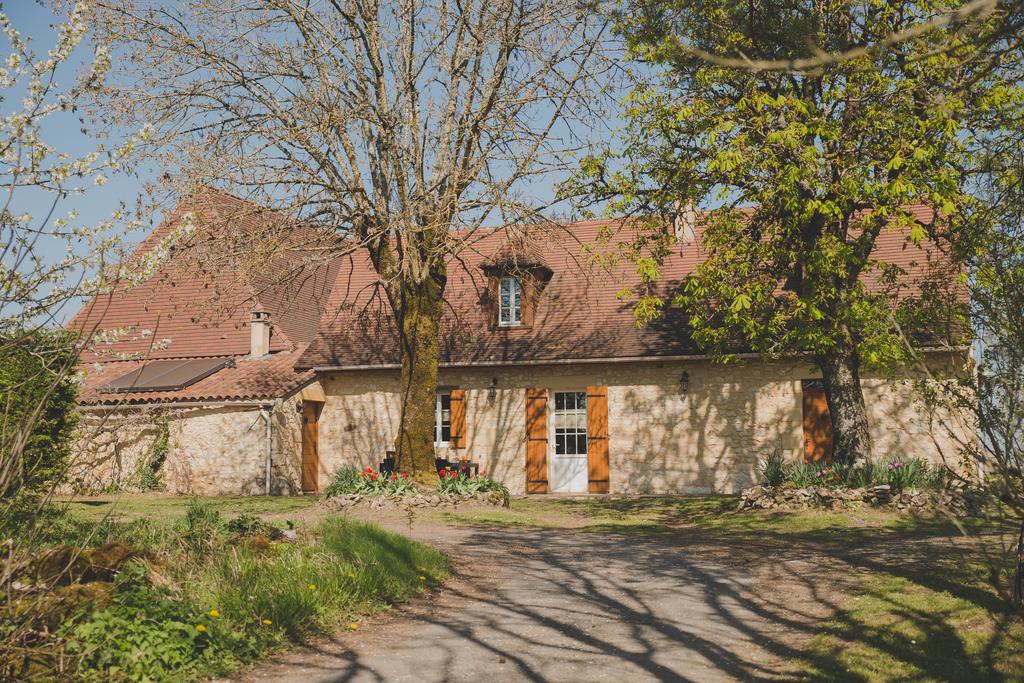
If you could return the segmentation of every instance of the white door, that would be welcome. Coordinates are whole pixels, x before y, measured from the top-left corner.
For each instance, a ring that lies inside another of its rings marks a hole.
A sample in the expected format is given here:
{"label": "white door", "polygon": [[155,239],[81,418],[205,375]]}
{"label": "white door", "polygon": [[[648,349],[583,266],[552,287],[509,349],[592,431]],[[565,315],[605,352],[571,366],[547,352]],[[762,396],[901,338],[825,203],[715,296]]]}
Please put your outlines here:
{"label": "white door", "polygon": [[587,395],[585,391],[577,392],[554,392],[554,409],[552,415],[552,430],[549,478],[552,492],[585,493],[588,489],[587,431]]}

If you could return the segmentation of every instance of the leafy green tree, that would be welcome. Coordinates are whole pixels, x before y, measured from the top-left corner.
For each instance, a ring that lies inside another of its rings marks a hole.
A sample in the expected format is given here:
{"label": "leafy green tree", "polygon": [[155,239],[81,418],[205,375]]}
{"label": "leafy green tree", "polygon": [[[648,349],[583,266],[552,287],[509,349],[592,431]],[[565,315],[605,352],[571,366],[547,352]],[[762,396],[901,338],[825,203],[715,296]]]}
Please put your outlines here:
{"label": "leafy green tree", "polygon": [[[851,460],[872,455],[861,382],[862,367],[886,369],[907,360],[925,338],[900,335],[900,323],[935,333],[943,329],[931,315],[963,312],[955,293],[964,285],[959,265],[971,248],[983,213],[969,192],[976,148],[989,131],[992,111],[1019,99],[1020,51],[1004,41],[1005,11],[1000,8],[982,16],[955,14],[961,3],[941,0],[914,2],[827,0],[754,3],[725,0],[653,0],[616,13],[638,80],[626,99],[626,122],[621,148],[585,160],[571,190],[606,203],[609,213],[635,216],[646,234],[625,246],[646,283],[635,309],[640,323],[655,319],[667,303],[685,307],[695,341],[724,359],[741,348],[773,357],[793,353],[809,353],[821,370],[833,423],[835,457]],[[942,251],[953,265],[919,298],[899,292],[902,270],[872,250],[882,231],[898,231],[907,242]],[[676,240],[670,227],[689,204],[718,207],[706,214],[702,240],[708,259],[678,288],[668,292],[659,284],[661,260]],[[928,206],[927,216],[907,210],[914,203]]]}
{"label": "leafy green tree", "polygon": [[38,329],[21,335],[0,339],[0,446],[3,450],[0,496],[8,503],[25,494],[31,495],[45,492],[64,475],[71,445],[71,437],[78,420],[76,405],[78,387],[73,375],[77,359],[76,337],[68,332]]}

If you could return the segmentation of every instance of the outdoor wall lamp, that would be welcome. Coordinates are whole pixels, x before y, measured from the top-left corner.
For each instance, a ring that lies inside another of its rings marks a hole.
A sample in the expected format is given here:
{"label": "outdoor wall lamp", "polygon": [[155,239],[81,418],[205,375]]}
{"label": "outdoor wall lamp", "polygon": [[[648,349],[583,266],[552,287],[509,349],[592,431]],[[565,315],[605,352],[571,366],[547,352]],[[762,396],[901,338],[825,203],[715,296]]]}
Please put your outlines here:
{"label": "outdoor wall lamp", "polygon": [[683,371],[679,378],[679,383],[680,389],[683,394],[687,393],[689,388],[690,380],[689,371]]}
{"label": "outdoor wall lamp", "polygon": [[488,387],[487,392],[487,398],[489,403],[494,403],[496,396],[498,381],[496,377],[493,377]]}

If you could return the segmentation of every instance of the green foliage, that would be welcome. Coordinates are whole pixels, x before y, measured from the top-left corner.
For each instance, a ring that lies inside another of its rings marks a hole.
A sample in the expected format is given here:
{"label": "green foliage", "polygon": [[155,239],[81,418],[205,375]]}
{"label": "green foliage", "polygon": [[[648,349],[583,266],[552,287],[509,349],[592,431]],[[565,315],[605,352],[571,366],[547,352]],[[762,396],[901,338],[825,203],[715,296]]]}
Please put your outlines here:
{"label": "green foliage", "polygon": [[439,473],[437,488],[439,493],[452,493],[466,495],[481,493],[497,492],[501,495],[504,507],[510,507],[510,494],[507,488],[500,482],[484,476],[473,477],[469,476],[460,476],[457,472],[451,471],[447,472],[443,471]]}
{"label": "green foliage", "polygon": [[0,481],[0,497],[10,502],[18,495],[34,495],[46,490],[63,476],[69,455],[72,434],[79,418],[76,410],[77,388],[73,375],[77,358],[76,337],[68,332],[41,329],[0,339],[0,462],[11,462],[12,477]]}
{"label": "green foliage", "polygon": [[817,464],[804,462],[803,460],[799,460],[791,464],[786,478],[786,482],[796,487],[801,488],[818,485],[820,481],[818,474],[821,470],[821,466]]}
{"label": "green foliage", "polygon": [[343,494],[356,494],[368,496],[397,496],[413,495],[419,491],[406,472],[393,473],[389,475],[380,473],[369,467],[363,470],[351,465],[347,465],[340,468],[336,471],[332,483],[324,490],[327,498]]}
{"label": "green foliage", "polygon": [[264,521],[258,516],[250,512],[244,512],[226,523],[224,528],[230,533],[241,537],[264,536],[273,540],[277,540],[283,537],[283,532],[277,527]]}
{"label": "green foliage", "polygon": [[[1001,113],[1010,112],[1017,121],[1024,92],[1021,49],[998,56],[1001,12],[977,18],[966,33],[955,22],[931,24],[912,39],[888,42],[890,38],[964,5],[964,1],[851,3],[846,0],[792,0],[781,3],[657,0],[646,4],[618,3],[613,17],[635,66],[636,85],[624,100],[626,127],[614,148],[585,159],[562,193],[603,203],[609,215],[633,216],[640,232],[611,245],[632,260],[643,283],[634,292],[638,325],[653,321],[669,303],[686,311],[689,334],[705,352],[727,360],[742,350],[773,358],[792,352],[810,352],[822,368],[863,366],[887,372],[916,357],[921,348],[946,342],[962,344],[966,310],[962,279],[949,276],[977,246],[990,218],[985,206],[973,196],[972,170],[987,167],[978,143],[992,133]],[[682,283],[664,282],[661,265],[673,250],[671,222],[687,201],[710,208],[701,238],[707,257]],[[927,276],[919,294],[896,263],[920,245],[943,253],[954,262]],[[822,58],[814,68],[758,68],[750,62],[815,59]],[[894,235],[898,249],[872,250],[883,233]],[[852,58],[828,58],[856,46],[867,48]],[[852,448],[848,435],[836,431],[836,448]],[[926,210],[914,213],[907,206],[921,204]],[[736,65],[715,62],[734,58]]]}
{"label": "green foliage", "polygon": [[785,460],[781,453],[776,450],[763,461],[759,465],[758,470],[761,483],[768,486],[778,486],[782,484],[786,478],[787,470]]}
{"label": "green foliage", "polygon": [[169,449],[169,426],[165,417],[157,420],[158,432],[152,448],[137,466],[135,477],[135,488],[141,491],[150,491],[163,490],[164,486],[161,471]]}
{"label": "green foliage", "polygon": [[[298,642],[316,634],[323,634],[362,615],[387,608],[446,579],[449,560],[438,551],[375,526],[332,516],[290,542],[274,542],[265,532],[269,524],[246,512],[226,523],[208,503],[191,500],[183,517],[173,524],[144,519],[126,525],[107,521],[98,527],[69,525],[66,540],[78,546],[131,543],[145,559],[124,563],[111,588],[74,592],[85,596],[75,612],[47,637],[63,647],[65,671],[70,668],[76,681],[188,681],[223,675],[288,641]],[[0,614],[0,644],[7,625]],[[202,552],[195,552],[195,539],[201,539]],[[56,646],[42,651],[57,653]]]}
{"label": "green foliage", "polygon": [[235,619],[241,627],[257,636],[270,632],[296,639],[315,633],[327,631],[349,612],[380,609],[405,599],[427,585],[433,585],[446,575],[446,559],[439,552],[373,526],[341,518],[328,518],[315,530],[316,541],[310,544],[279,544],[264,552],[242,545],[235,552],[222,554],[215,561],[206,599],[225,618]]}
{"label": "green foliage", "polygon": [[126,566],[119,575],[110,605],[83,615],[63,629],[68,641],[68,653],[79,669],[79,679],[86,681],[176,681],[226,673],[256,653],[252,643],[219,624],[207,624],[199,609],[187,599],[175,596],[166,590],[151,585],[145,564],[134,562]]}
{"label": "green foliage", "polygon": [[[881,485],[890,485],[895,491],[909,488],[924,489],[942,489],[946,483],[946,469],[940,466],[931,466],[922,459],[894,456],[878,461],[867,460],[848,465],[838,461],[829,464],[819,463],[807,463],[801,460],[788,464],[780,460],[772,462],[773,481],[779,481],[777,485],[786,484],[799,488],[815,486],[826,486],[852,488],[865,488]],[[767,477],[762,473],[762,483],[767,483]],[[768,464],[767,460],[762,471]]]}

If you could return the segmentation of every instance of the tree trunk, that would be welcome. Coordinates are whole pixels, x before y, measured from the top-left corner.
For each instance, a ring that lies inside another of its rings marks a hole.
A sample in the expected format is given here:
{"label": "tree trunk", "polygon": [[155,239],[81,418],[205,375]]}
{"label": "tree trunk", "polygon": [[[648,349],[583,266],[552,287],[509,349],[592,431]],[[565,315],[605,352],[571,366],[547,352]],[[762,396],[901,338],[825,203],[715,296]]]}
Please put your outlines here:
{"label": "tree trunk", "polygon": [[844,327],[840,332],[837,345],[830,353],[821,355],[817,359],[822,375],[833,431],[833,458],[842,462],[851,462],[870,458],[872,454],[871,441],[859,372],[859,356],[854,339],[848,328]]}
{"label": "tree trunk", "polygon": [[435,408],[440,350],[440,321],[443,310],[445,273],[431,273],[423,283],[404,282],[400,285],[401,307],[402,314],[398,324],[402,354],[400,423],[395,445],[398,469],[409,472],[417,483],[430,486],[436,482],[434,439]]}

